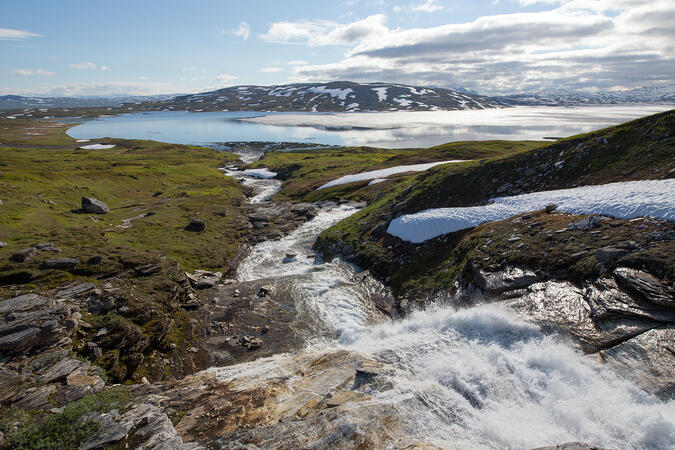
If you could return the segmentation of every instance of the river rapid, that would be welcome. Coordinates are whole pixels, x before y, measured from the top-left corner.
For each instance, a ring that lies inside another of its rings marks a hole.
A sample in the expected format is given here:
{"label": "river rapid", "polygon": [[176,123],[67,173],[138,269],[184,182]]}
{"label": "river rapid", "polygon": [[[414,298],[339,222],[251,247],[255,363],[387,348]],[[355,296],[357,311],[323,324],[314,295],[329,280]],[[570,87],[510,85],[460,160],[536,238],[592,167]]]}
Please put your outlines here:
{"label": "river rapid", "polygon": [[[357,211],[356,206],[328,204],[321,208],[319,215],[283,239],[257,244],[238,268],[237,277],[240,281],[264,279],[281,280],[291,284],[296,302],[324,327],[331,330],[330,337],[310,341],[305,352],[319,355],[333,351],[353,352],[367,355],[388,367],[386,387],[369,390],[370,401],[344,410],[346,415],[366,430],[365,423],[384,411],[397,417],[396,431],[387,430],[393,447],[402,442],[424,442],[444,448],[527,448],[578,441],[609,448],[639,448],[662,449],[675,447],[675,401],[664,402],[637,387],[628,379],[605,368],[561,336],[543,333],[538,325],[526,321],[502,306],[484,305],[458,310],[447,304],[438,304],[396,320],[383,315],[371,301],[366,287],[353,280],[358,268],[339,259],[324,261],[311,247],[320,232]],[[293,356],[286,354],[228,367],[208,369],[222,379],[238,379],[256,373],[283,373],[290,378],[298,376],[288,369]],[[279,186],[275,180],[253,180],[234,170],[229,175],[243,180],[268,199]]]}

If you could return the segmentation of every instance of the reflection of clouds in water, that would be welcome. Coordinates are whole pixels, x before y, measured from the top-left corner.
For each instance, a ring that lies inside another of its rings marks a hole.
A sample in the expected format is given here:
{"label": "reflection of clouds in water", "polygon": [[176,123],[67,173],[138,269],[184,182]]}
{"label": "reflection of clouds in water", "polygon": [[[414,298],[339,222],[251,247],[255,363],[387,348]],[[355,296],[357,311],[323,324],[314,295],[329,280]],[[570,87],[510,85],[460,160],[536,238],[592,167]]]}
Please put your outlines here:
{"label": "reflection of clouds in water", "polygon": [[369,113],[278,113],[218,112],[209,113],[155,112],[141,115],[137,114],[100,118],[69,129],[68,134],[77,139],[93,139],[105,136],[133,139],[148,139],[148,130],[153,132],[153,139],[165,142],[200,145],[209,142],[258,141],[306,142],[321,145],[363,145],[395,148],[432,146],[452,141],[496,139],[525,140],[540,140],[546,136],[568,136],[602,128],[672,108],[664,105],[607,105],[601,106],[568,108],[558,107],[521,107],[480,110],[414,112],[405,111]]}

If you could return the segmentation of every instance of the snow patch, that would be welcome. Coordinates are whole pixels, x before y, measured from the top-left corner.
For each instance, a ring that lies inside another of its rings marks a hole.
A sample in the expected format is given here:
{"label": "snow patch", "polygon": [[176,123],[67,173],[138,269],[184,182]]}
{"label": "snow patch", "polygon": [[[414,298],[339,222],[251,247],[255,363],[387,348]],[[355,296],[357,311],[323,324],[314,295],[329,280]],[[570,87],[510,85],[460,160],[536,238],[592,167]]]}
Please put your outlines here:
{"label": "snow patch", "polygon": [[557,204],[559,211],[575,214],[597,214],[610,216],[622,219],[629,219],[646,216],[675,221],[675,179],[610,183],[609,184],[539,192],[491,199],[493,203],[483,206],[429,209],[418,213],[405,215],[395,219],[390,223],[387,232],[404,240],[417,243],[448,233],[476,226],[482,223],[501,220],[526,212],[541,209],[551,203]]}
{"label": "snow patch", "polygon": [[345,100],[348,94],[352,93],[354,91],[350,88],[346,88],[342,89],[338,88],[334,89],[329,89],[325,86],[320,86],[311,88],[306,92],[310,92],[320,94],[328,94],[332,97],[337,98],[341,100]]}
{"label": "snow patch", "polygon": [[349,183],[360,181],[372,180],[380,178],[385,178],[391,175],[406,172],[414,172],[423,171],[438,165],[450,163],[454,163],[465,162],[465,160],[450,160],[412,165],[405,165],[393,167],[344,176],[329,182],[319,187],[317,190]]}
{"label": "snow patch", "polygon": [[368,187],[369,186],[382,182],[387,180],[384,178],[377,178],[375,179],[374,179],[368,183]]}
{"label": "snow patch", "polygon": [[378,101],[382,102],[387,100],[387,87],[379,87],[377,88],[372,88],[372,90],[376,92],[378,96]]}

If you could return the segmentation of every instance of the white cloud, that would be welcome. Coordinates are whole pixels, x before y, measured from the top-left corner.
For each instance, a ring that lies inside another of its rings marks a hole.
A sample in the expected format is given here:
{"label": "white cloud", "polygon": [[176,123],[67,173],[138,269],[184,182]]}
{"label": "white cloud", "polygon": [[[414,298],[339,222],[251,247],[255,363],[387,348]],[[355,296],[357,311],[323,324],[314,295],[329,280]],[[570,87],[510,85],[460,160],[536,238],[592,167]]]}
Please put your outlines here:
{"label": "white cloud", "polygon": [[233,31],[233,34],[240,36],[243,40],[247,40],[249,38],[250,32],[250,28],[249,24],[245,22],[241,22],[236,30]]}
{"label": "white cloud", "polygon": [[16,69],[11,71],[12,74],[20,76],[29,76],[33,75],[46,76],[51,76],[55,74],[55,72],[50,71],[43,69]]}
{"label": "white cloud", "polygon": [[70,69],[71,68],[77,70],[87,70],[96,69],[97,67],[96,63],[90,62],[81,62],[83,63],[69,64]]}
{"label": "white cloud", "polygon": [[148,79],[147,76],[140,76],[139,79],[140,80],[144,81]]}
{"label": "white cloud", "polygon": [[386,26],[387,18],[384,14],[378,14],[347,24],[342,24],[330,21],[320,20],[293,22],[276,22],[271,25],[267,33],[262,35],[262,39],[269,42],[289,44],[305,43],[311,46],[332,45],[349,45],[370,37],[382,34],[389,30]]}
{"label": "white cloud", "polygon": [[198,67],[196,66],[190,66],[182,69],[182,71],[187,72],[194,71],[198,69]]}
{"label": "white cloud", "polygon": [[216,76],[216,79],[220,82],[224,84],[227,84],[234,80],[238,78],[239,77],[229,74],[221,74]]}
{"label": "white cloud", "polygon": [[395,6],[392,7],[392,11],[395,12],[401,12],[402,10],[400,6],[395,5]]}
{"label": "white cloud", "polygon": [[110,71],[110,67],[103,65],[100,67],[101,72],[102,71]]}
{"label": "white cloud", "polygon": [[244,41],[249,39],[250,33],[250,25],[246,22],[241,22],[236,29],[229,29],[221,30],[220,33],[224,35],[233,35],[241,37]]}
{"label": "white cloud", "polygon": [[444,7],[440,5],[434,0],[427,0],[426,2],[415,5],[411,7],[411,10],[417,12],[424,12],[429,13],[437,11],[444,9]]}
{"label": "white cloud", "polygon": [[0,28],[0,40],[23,40],[34,37],[42,37],[42,35],[26,31],[21,30]]}
{"label": "white cloud", "polygon": [[[481,17],[472,22],[448,24],[434,27],[406,29],[388,29],[384,23],[377,33],[365,34],[353,42],[344,59],[328,64],[294,67],[292,81],[321,81],[339,79],[362,81],[374,80],[443,86],[461,86],[488,93],[562,89],[606,89],[675,84],[675,4],[670,0],[599,0],[592,2],[581,0],[563,0],[562,4],[540,12],[507,14]],[[311,44],[314,35],[307,33],[303,41]]]}
{"label": "white cloud", "polygon": [[293,61],[288,61],[287,64],[292,66],[305,65],[309,64],[309,62],[308,61],[300,60],[291,60]]}
{"label": "white cloud", "polygon": [[279,67],[266,67],[260,69],[260,72],[265,73],[273,73],[280,72],[282,69]]}

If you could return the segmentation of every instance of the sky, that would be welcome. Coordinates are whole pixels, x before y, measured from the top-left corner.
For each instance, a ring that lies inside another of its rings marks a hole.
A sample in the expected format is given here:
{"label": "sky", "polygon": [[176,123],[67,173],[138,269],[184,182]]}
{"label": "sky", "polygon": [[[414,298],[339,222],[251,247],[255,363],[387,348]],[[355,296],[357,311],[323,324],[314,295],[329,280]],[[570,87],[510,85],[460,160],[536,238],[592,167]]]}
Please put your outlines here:
{"label": "sky", "polygon": [[67,96],[131,94],[142,95],[201,92],[234,85],[249,84],[265,85],[338,80],[405,83],[415,85],[472,89],[483,94],[558,91],[624,90],[645,86],[671,88],[675,83],[675,0],[399,0],[328,1],[270,0],[143,0],[87,1],[81,0],[4,0],[0,5],[0,94]]}

